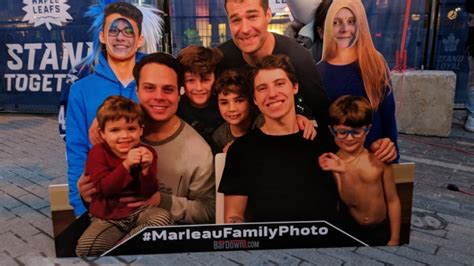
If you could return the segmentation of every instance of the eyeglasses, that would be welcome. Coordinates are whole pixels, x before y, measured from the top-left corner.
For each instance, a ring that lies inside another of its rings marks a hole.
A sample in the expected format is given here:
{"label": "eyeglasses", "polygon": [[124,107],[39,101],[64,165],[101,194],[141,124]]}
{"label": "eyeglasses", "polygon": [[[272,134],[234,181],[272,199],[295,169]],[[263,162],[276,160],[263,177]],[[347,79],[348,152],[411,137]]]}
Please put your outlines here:
{"label": "eyeglasses", "polygon": [[120,34],[118,33],[122,33],[124,37],[130,38],[134,37],[134,32],[133,28],[127,27],[126,27],[122,29],[118,29],[117,27],[111,27],[108,32],[108,36],[112,37],[116,37]]}
{"label": "eyeglasses", "polygon": [[344,139],[348,137],[350,135],[354,138],[361,138],[369,131],[369,127],[354,128],[349,130],[345,130],[339,129],[341,130],[335,129],[336,128],[330,126],[329,128],[333,136],[338,139]]}

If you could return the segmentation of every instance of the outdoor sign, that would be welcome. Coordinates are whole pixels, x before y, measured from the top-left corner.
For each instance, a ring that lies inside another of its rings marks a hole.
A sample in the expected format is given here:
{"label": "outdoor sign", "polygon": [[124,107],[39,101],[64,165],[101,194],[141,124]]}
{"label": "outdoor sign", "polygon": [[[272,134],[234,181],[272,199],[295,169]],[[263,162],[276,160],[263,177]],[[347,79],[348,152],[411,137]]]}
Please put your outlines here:
{"label": "outdoor sign", "polygon": [[[158,227],[147,227],[126,239],[122,239],[112,248],[102,254],[102,256],[192,252],[215,251],[250,250],[296,248],[312,248],[362,246],[368,246],[368,244],[354,236],[353,232],[342,229],[337,222],[330,222],[325,220],[309,221],[273,221],[254,223],[224,224],[224,201],[223,194],[217,193],[216,198],[215,223],[207,224],[199,224],[173,225]],[[90,218],[88,212],[76,219],[71,206],[67,203],[67,185],[53,185],[49,187],[56,252],[57,257],[72,257],[76,256],[75,250],[77,241],[90,224]],[[398,196],[400,200],[401,210],[400,244],[409,244],[412,206],[414,173],[415,165],[411,163],[393,164],[394,177]],[[218,186],[225,163],[225,154],[217,154],[215,158],[216,187]],[[378,232],[371,229],[381,231],[375,227],[369,227],[368,232]],[[307,213],[312,213],[309,208]]]}
{"label": "outdoor sign", "polygon": [[467,57],[466,40],[467,42],[469,28],[468,19],[468,14],[465,8],[465,0],[445,0],[440,3],[439,20],[439,28],[435,53],[434,58],[434,69],[439,70],[450,70],[455,72],[457,77],[456,82],[455,103],[464,103],[467,98],[467,89],[469,73],[469,69]]}
{"label": "outdoor sign", "polygon": [[[0,46],[4,52],[0,54],[0,75],[2,79],[0,90],[0,106],[8,111],[47,111],[56,112],[61,93],[76,77],[70,70],[93,50],[87,31],[91,22],[84,18],[84,14],[88,7],[97,1],[71,0],[25,0],[21,3],[11,1],[0,15]],[[328,247],[367,246],[368,244],[355,236],[354,232],[340,227],[340,222],[327,217],[316,220],[295,220],[284,218],[261,222],[223,224],[225,209],[223,196],[216,192],[215,213],[216,219],[210,219],[207,224],[176,224],[160,227],[147,227],[126,239],[122,239],[102,255],[120,255],[214,251]],[[50,196],[55,247],[57,257],[76,257],[76,248],[78,240],[90,224],[90,216],[86,213],[79,217],[75,217],[68,202],[67,195],[67,186],[52,186],[50,188]],[[399,244],[409,244],[414,172],[414,163],[393,165],[394,177],[400,201]],[[368,236],[376,226],[382,225],[384,234],[391,230],[386,227],[388,219],[382,219],[365,228]],[[219,186],[220,176],[226,163],[215,159],[216,187]],[[286,1],[273,0],[271,4],[275,11],[286,6]],[[302,205],[301,209],[312,218],[315,210]],[[274,165],[277,172],[285,166]],[[168,154],[160,154],[162,159]],[[334,190],[334,198],[339,195]],[[328,202],[320,202],[322,207]],[[330,210],[336,213],[336,207]],[[317,165],[317,157],[313,161]]]}
{"label": "outdoor sign", "polygon": [[91,52],[92,44],[89,40],[87,32],[89,22],[83,17],[85,11],[92,1],[68,0],[24,0],[22,4],[7,5],[5,12],[0,13],[0,21],[3,22],[0,28],[0,46],[3,51],[0,55],[0,60],[5,63],[0,65],[0,74],[2,82],[0,84],[0,106],[8,111],[57,112],[58,105],[61,92],[70,81],[75,79],[74,74],[68,74],[72,67],[81,61],[87,54]]}

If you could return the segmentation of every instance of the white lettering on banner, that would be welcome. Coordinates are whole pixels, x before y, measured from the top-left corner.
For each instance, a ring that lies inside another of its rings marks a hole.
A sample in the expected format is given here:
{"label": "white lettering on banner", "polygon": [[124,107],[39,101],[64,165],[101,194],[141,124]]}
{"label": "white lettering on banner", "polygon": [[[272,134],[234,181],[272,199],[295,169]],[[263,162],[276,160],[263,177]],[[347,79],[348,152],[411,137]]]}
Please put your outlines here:
{"label": "white lettering on banner", "polygon": [[[13,91],[22,92],[28,91],[35,92],[61,92],[62,88],[62,84],[65,80],[68,74],[8,74],[4,74],[4,78],[6,81],[6,91],[9,92]],[[54,80],[56,85],[54,88],[52,86]]]}
{"label": "white lettering on banner", "polygon": [[[45,70],[47,65],[51,65],[53,70],[68,70],[81,61],[84,50],[84,42],[78,42],[76,46],[76,50],[74,53],[73,43],[63,43],[61,49],[58,51],[56,43],[24,43],[23,46],[20,44],[6,44],[8,50],[8,54],[13,60],[8,60],[7,65],[10,70],[22,70],[24,65],[22,59],[19,55],[28,52],[27,70],[35,70],[35,64],[38,54],[42,53],[41,61],[38,70]],[[86,42],[88,55],[92,52],[92,42]],[[61,64],[58,59],[62,57]],[[60,55],[59,51],[63,52]]]}
{"label": "white lettering on banner", "polygon": [[69,75],[71,79],[74,79],[73,75],[67,74],[72,67],[77,65],[83,58],[92,52],[92,42],[79,42],[77,43],[62,43],[61,47],[57,47],[57,43],[35,43],[13,44],[6,44],[8,57],[7,60],[7,71],[2,75],[6,85],[5,91],[10,92],[62,92],[63,83],[65,83]]}
{"label": "white lettering on banner", "polygon": [[455,71],[461,69],[461,65],[465,57],[464,55],[439,55],[437,61],[437,69],[444,70],[451,70]]}
{"label": "white lettering on banner", "polygon": [[[8,51],[9,56],[15,61],[8,60],[7,63],[7,67],[11,70],[19,70],[23,68],[23,63],[21,59],[17,54],[18,53],[23,53],[23,47],[19,44],[6,44]],[[16,54],[15,52],[16,50]]]}
{"label": "white lettering on banner", "polygon": [[41,49],[41,43],[25,43],[25,49],[28,50],[28,70],[32,70],[34,69],[35,61],[36,50],[39,49]]}
{"label": "white lettering on banner", "polygon": [[48,30],[52,29],[51,23],[60,26],[70,20],[74,20],[67,11],[71,7],[67,4],[67,0],[23,0],[24,5],[23,9],[26,13],[22,21],[27,21],[35,27],[45,24]]}
{"label": "white lettering on banner", "polygon": [[253,238],[257,237],[266,238],[270,240],[280,237],[289,236],[323,236],[329,233],[328,227],[324,226],[319,227],[315,226],[305,227],[299,227],[292,225],[281,225],[275,228],[270,228],[266,226],[259,226],[258,228],[250,229],[242,229],[230,227],[219,228],[208,230],[192,230],[188,228],[181,231],[168,231],[164,229],[159,232],[155,230],[151,232],[143,232],[143,241],[148,242],[148,241],[169,240],[175,241],[178,240],[188,240],[192,239],[196,240],[201,239],[218,239],[241,238]]}
{"label": "white lettering on banner", "polygon": [[[63,54],[61,66],[61,69],[68,69],[69,64],[67,63],[70,63],[70,65],[74,66],[78,64],[82,58],[82,53],[84,44],[83,42],[79,42],[78,44],[77,42],[77,48],[75,53],[74,54],[73,44],[71,43],[63,43]],[[88,50],[87,54],[89,54],[92,50],[92,43],[89,42],[85,44],[89,45],[88,46]]]}
{"label": "white lettering on banner", "polygon": [[46,69],[46,65],[51,65],[53,70],[57,70],[59,69],[58,65],[58,61],[56,47],[55,43],[46,43],[44,44],[47,48],[44,54],[43,55],[39,69],[40,70],[44,70]]}

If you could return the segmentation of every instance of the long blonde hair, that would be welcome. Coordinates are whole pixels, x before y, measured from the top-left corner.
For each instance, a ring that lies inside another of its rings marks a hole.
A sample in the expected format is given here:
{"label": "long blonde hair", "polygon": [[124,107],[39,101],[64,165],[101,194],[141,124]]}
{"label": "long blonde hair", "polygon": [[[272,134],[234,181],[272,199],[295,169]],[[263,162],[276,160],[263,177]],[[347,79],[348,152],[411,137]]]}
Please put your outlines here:
{"label": "long blonde hair", "polygon": [[390,88],[390,80],[388,66],[382,54],[377,51],[373,43],[370,32],[366,13],[363,5],[360,0],[334,0],[330,7],[325,21],[322,56],[322,61],[327,61],[336,57],[337,49],[337,45],[335,41],[333,26],[333,22],[336,14],[340,9],[345,8],[349,9],[353,14],[356,20],[357,30],[354,44],[356,49],[359,67],[366,93],[371,104],[372,109],[376,110],[382,101],[386,94],[385,88]]}

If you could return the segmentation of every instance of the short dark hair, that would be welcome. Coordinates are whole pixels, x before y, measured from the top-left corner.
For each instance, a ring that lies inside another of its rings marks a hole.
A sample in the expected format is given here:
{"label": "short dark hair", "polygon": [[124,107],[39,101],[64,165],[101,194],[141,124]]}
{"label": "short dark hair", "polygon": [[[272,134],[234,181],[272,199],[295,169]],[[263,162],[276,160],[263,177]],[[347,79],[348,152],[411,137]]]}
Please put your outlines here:
{"label": "short dark hair", "polygon": [[110,4],[109,4],[105,7],[104,12],[104,21],[102,27],[102,29],[105,25],[105,22],[107,17],[112,14],[117,13],[123,16],[132,20],[136,23],[139,30],[139,34],[141,34],[143,15],[142,13],[137,7],[130,3],[124,2],[115,2]]}
{"label": "short dark hair", "polygon": [[349,127],[358,128],[372,124],[373,110],[371,107],[370,103],[365,97],[357,96],[345,95],[338,98],[333,102],[329,108],[329,126],[340,125],[344,125]]}
{"label": "short dark hair", "polygon": [[199,75],[202,79],[206,75],[213,73],[215,71],[217,64],[221,62],[223,58],[222,52],[217,48],[209,48],[201,46],[191,45],[179,51],[177,59],[181,64],[183,66],[184,72],[190,72]]}
{"label": "short dark hair", "polygon": [[314,14],[314,19],[313,30],[314,38],[321,39],[318,34],[317,29],[318,27],[324,30],[325,22],[328,10],[331,5],[333,1],[334,0],[322,0],[322,1],[317,8]]}
{"label": "short dark hair", "polygon": [[[266,11],[269,7],[269,1],[267,0],[260,0],[260,4],[265,12]],[[224,7],[226,12],[228,12],[227,10],[227,6],[228,2],[236,2],[240,3],[246,1],[244,0],[225,0]]]}
{"label": "short dark hair", "polygon": [[251,100],[252,98],[250,87],[246,74],[239,70],[235,69],[230,69],[223,72],[216,81],[214,87],[216,96],[222,93],[227,96],[229,93],[233,93]]}
{"label": "short dark hair", "polygon": [[282,54],[278,55],[269,55],[262,58],[252,69],[250,73],[251,91],[253,95],[254,89],[254,84],[255,78],[260,71],[263,70],[280,69],[284,71],[287,75],[289,80],[294,84],[298,84],[298,81],[294,67],[292,65],[288,56]]}
{"label": "short dark hair", "polygon": [[137,120],[139,125],[143,127],[144,121],[144,115],[142,110],[140,106],[132,100],[129,99],[122,96],[109,96],[99,107],[96,112],[96,115],[100,130],[104,132],[106,123],[110,121],[116,121],[125,118],[126,122],[129,123]]}
{"label": "short dark hair", "polygon": [[143,67],[148,64],[154,64],[152,63],[164,65],[174,70],[177,75],[178,79],[178,89],[183,86],[184,80],[184,74],[183,69],[181,65],[178,60],[171,55],[166,53],[160,52],[156,52],[158,53],[153,53],[145,56],[138,62],[140,63],[135,64],[133,71],[133,75],[137,85],[137,89],[140,79],[140,72]]}

